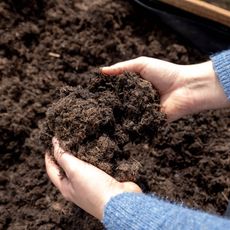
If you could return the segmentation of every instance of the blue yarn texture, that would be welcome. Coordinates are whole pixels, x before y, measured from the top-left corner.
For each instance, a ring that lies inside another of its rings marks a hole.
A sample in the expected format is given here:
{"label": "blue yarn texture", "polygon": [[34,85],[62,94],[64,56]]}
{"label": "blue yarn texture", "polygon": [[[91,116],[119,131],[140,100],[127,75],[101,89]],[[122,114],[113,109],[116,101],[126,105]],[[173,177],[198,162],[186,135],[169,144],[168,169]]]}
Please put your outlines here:
{"label": "blue yarn texture", "polygon": [[103,223],[106,229],[111,230],[126,230],[130,229],[137,230],[204,230],[230,230],[230,220],[203,212],[187,208],[181,205],[178,205],[161,199],[155,196],[135,193],[123,193],[112,198],[107,204],[105,208]]}
{"label": "blue yarn texture", "polygon": [[226,50],[226,51],[221,52],[213,55],[210,57],[213,63],[213,66],[216,73],[227,97],[230,99],[230,50]]}

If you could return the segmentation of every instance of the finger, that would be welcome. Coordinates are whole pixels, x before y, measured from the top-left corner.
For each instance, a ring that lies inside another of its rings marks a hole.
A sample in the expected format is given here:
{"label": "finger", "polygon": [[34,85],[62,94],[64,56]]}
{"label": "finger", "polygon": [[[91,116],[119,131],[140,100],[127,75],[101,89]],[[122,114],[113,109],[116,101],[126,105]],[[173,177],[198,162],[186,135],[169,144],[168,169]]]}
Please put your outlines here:
{"label": "finger", "polygon": [[134,59],[118,63],[108,67],[103,67],[102,66],[101,71],[103,74],[112,75],[117,75],[127,71],[128,72],[135,72],[141,74],[144,68],[147,64],[147,57],[140,57],[135,59]]}
{"label": "finger", "polygon": [[62,151],[60,156],[58,152],[59,144],[55,140],[53,140],[55,151],[55,155],[58,162],[63,168],[68,177],[69,185],[69,200],[71,200],[77,205],[92,215],[101,220],[103,216],[103,212],[105,204],[109,201],[111,197],[126,191],[130,192],[133,191],[139,191],[139,189],[133,185],[128,184],[124,184],[124,186],[105,172],[90,164],[80,160],[72,155]]}
{"label": "finger", "polygon": [[45,164],[47,173],[50,179],[55,186],[62,192],[63,188],[66,187],[67,187],[68,182],[66,178],[62,178],[60,175],[60,170],[59,168],[51,158],[47,152],[45,155]]}
{"label": "finger", "polygon": [[106,203],[110,200],[111,197],[116,195],[122,193],[122,189],[119,185],[120,183],[116,180],[103,171],[94,166],[79,159],[71,155],[63,153],[66,155],[66,161],[69,156],[69,160],[76,166],[73,172],[71,167],[70,169],[66,168],[66,172],[68,175],[71,186],[70,193],[70,198],[75,204],[100,220],[102,220],[104,207]]}
{"label": "finger", "polygon": [[72,174],[74,174],[76,170],[76,164],[75,160],[76,158],[71,154],[67,152],[62,149],[58,140],[54,137],[52,140],[53,145],[54,149],[54,156],[56,160],[59,165],[64,171],[67,177],[68,178],[72,177]]}
{"label": "finger", "polygon": [[67,177],[71,182],[74,179],[76,183],[76,181],[85,183],[85,180],[89,180],[91,178],[97,178],[97,176],[100,176],[100,178],[104,177],[105,178],[109,177],[110,179],[110,176],[106,174],[106,173],[90,164],[80,160],[71,154],[63,150],[60,146],[59,141],[55,138],[53,138],[54,152],[54,154],[55,158],[62,169],[64,170]]}

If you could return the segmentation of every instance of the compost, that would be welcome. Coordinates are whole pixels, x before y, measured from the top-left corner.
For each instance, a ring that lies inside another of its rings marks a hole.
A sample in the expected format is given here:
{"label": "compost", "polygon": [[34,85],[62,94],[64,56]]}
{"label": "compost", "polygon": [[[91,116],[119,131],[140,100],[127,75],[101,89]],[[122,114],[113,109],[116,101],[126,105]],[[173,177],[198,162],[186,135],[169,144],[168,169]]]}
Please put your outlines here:
{"label": "compost", "polygon": [[[44,164],[44,146],[50,145],[48,139],[41,143],[40,134],[45,129],[40,128],[42,124],[48,121],[53,112],[62,109],[60,101],[68,97],[75,98],[86,106],[80,95],[86,95],[86,100],[94,100],[95,93],[103,98],[103,91],[97,92],[89,88],[92,80],[90,73],[96,72],[98,67],[107,65],[144,55],[162,59],[180,64],[196,63],[208,59],[185,44],[183,40],[165,27],[156,19],[150,19],[143,15],[127,1],[98,0],[92,1],[86,0],[46,1],[6,0],[0,2],[0,134],[0,229],[102,229],[101,224],[81,210],[63,199],[61,195],[49,181],[46,174]],[[221,110],[194,115],[168,125],[162,125],[153,136],[153,141],[149,140],[148,130],[144,139],[128,135],[122,145],[117,145],[119,139],[113,138],[111,133],[103,132],[95,138],[95,143],[88,142],[93,145],[98,145],[100,141],[108,143],[116,149],[115,153],[121,154],[123,149],[126,155],[125,162],[128,167],[132,166],[131,158],[138,162],[137,181],[144,191],[154,193],[171,201],[182,202],[189,207],[198,208],[212,213],[223,214],[230,196],[229,180],[230,162],[230,127],[229,110]],[[120,131],[125,133],[123,123],[115,121],[108,115],[108,122],[105,126],[116,129],[120,125]],[[112,148],[109,162],[115,165],[117,161]],[[112,105],[103,104],[105,110],[113,110]],[[108,103],[115,99],[115,94],[110,94]],[[73,146],[66,146],[73,150],[78,146],[73,142]],[[112,174],[116,176],[116,170],[112,169]],[[100,151],[104,160],[105,154]],[[127,112],[128,108],[122,107]]]}
{"label": "compost", "polygon": [[152,86],[150,82],[144,80],[135,74],[127,73],[117,76],[105,76],[101,74],[95,75],[84,90],[80,85],[75,88],[66,87],[61,90],[59,100],[48,109],[45,121],[41,127],[40,139],[42,140],[41,145],[44,145],[44,151],[52,151],[51,143],[54,136],[60,141],[60,145],[67,151],[72,153],[82,160],[86,161],[94,165],[108,173],[120,181],[126,181],[131,180],[136,182],[140,165],[130,154],[138,143],[147,144],[153,147],[154,138],[158,133],[159,127],[162,127],[166,121],[166,115],[160,112],[160,95]]}

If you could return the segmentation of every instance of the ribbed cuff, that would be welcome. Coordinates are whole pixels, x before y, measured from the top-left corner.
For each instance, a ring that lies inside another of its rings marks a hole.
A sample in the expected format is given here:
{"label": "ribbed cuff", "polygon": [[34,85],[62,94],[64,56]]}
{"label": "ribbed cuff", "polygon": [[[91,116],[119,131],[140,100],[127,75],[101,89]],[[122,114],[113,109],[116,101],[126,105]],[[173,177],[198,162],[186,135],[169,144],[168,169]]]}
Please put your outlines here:
{"label": "ribbed cuff", "polygon": [[215,71],[222,86],[226,95],[230,101],[230,50],[227,50],[220,53],[215,54],[210,57],[213,63],[213,66]]}
{"label": "ribbed cuff", "polygon": [[113,230],[123,230],[132,229],[139,230],[160,229],[168,223],[172,223],[175,216],[175,207],[172,207],[172,204],[164,201],[152,195],[147,195],[135,193],[123,193],[112,198],[107,204],[105,209],[103,223],[106,229]]}
{"label": "ribbed cuff", "polygon": [[191,209],[186,208],[181,205],[177,205],[166,201],[151,195],[147,195],[140,193],[122,193],[112,198],[107,204],[105,208],[104,214],[103,223],[106,229],[111,230],[150,230],[148,229],[155,230],[202,230],[206,229],[209,230],[217,230],[230,229],[230,221],[226,219],[211,215],[200,211],[196,211]]}

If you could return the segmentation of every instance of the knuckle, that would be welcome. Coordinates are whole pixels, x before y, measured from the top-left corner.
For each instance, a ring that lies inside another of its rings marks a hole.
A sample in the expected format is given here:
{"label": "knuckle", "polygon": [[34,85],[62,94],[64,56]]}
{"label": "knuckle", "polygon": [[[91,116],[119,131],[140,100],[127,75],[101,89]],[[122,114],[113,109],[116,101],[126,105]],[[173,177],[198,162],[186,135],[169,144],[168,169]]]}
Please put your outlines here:
{"label": "knuckle", "polygon": [[118,66],[117,68],[117,72],[120,73],[124,72],[125,70],[124,66]]}
{"label": "knuckle", "polygon": [[69,180],[73,180],[75,176],[76,172],[76,170],[77,170],[75,166],[69,166],[68,169],[68,176]]}

